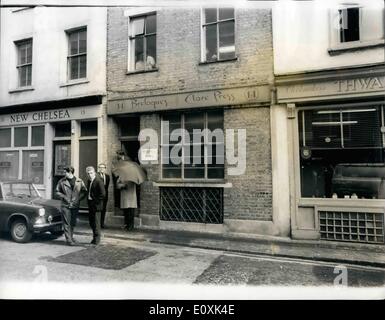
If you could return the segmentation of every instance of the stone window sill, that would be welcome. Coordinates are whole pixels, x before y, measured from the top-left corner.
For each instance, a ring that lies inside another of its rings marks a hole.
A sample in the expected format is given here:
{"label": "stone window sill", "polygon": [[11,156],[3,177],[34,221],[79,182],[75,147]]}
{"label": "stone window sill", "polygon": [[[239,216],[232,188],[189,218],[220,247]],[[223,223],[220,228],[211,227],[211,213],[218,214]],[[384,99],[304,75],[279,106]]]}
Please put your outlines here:
{"label": "stone window sill", "polygon": [[157,68],[153,68],[155,69],[144,70],[128,71],[127,70],[126,75],[130,75],[139,74],[146,73],[157,72],[160,70]]}
{"label": "stone window sill", "polygon": [[238,57],[236,57],[234,58],[221,60],[211,61],[203,61],[199,62],[199,65],[206,65],[220,63],[230,62],[237,61],[238,59]]}
{"label": "stone window sill", "polygon": [[35,90],[34,87],[30,86],[25,86],[27,87],[22,87],[13,89],[8,91],[11,95],[11,93],[16,93],[28,91],[32,91]]}
{"label": "stone window sill", "polygon": [[66,87],[76,85],[89,83],[90,81],[87,79],[82,79],[80,80],[73,80],[69,81],[66,83],[61,84],[60,87]]}
{"label": "stone window sill", "polygon": [[226,182],[219,180],[215,181],[165,181],[153,182],[153,186],[158,187],[192,187],[211,188],[232,188],[232,183]]}
{"label": "stone window sill", "polygon": [[384,39],[380,40],[370,41],[356,41],[349,43],[344,43],[336,45],[332,47],[328,48],[328,52],[331,56],[340,54],[345,52],[349,52],[358,50],[367,49],[378,47],[383,47],[385,42],[384,43]]}

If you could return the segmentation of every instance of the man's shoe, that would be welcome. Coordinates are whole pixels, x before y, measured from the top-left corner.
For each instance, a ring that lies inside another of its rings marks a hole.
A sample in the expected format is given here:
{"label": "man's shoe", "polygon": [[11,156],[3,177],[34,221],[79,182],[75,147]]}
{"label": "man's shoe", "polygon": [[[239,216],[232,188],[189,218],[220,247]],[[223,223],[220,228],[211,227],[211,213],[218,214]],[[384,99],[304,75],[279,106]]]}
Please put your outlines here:
{"label": "man's shoe", "polygon": [[96,240],[94,238],[90,243],[90,244],[94,244],[95,245],[96,244]]}
{"label": "man's shoe", "polygon": [[66,245],[71,246],[75,246],[75,243],[71,241],[70,241],[66,243],[68,244]]}

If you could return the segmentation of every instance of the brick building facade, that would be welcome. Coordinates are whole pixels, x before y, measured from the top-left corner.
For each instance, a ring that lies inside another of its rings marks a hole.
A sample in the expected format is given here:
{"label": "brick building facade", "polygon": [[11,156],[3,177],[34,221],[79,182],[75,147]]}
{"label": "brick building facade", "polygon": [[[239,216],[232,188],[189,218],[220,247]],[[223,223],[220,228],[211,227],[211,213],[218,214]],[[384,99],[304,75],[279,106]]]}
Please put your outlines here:
{"label": "brick building facade", "polygon": [[[233,129],[236,133],[240,129],[246,129],[246,166],[241,175],[229,175],[228,170],[231,166],[225,161],[222,177],[216,179],[204,178],[167,178],[162,175],[162,160],[144,165],[148,174],[148,180],[140,186],[140,208],[137,214],[137,222],[144,226],[214,232],[241,232],[288,236],[284,200],[279,204],[273,197],[273,180],[272,166],[277,150],[272,150],[272,127],[276,126],[275,114],[278,107],[274,106],[272,28],[272,11],[268,8],[237,8],[222,12],[217,9],[213,25],[217,25],[218,47],[218,58],[210,59],[204,38],[209,35],[205,24],[215,11],[207,12],[203,8],[177,9],[170,8],[154,9],[109,8],[108,12],[107,43],[108,138],[110,149],[109,166],[113,163],[116,150],[122,149],[131,156],[138,151],[134,141],[140,129],[152,129],[156,131],[162,145],[162,120],[182,114],[184,126],[193,113],[209,118],[211,112],[224,113],[221,119],[223,130]],[[132,59],[133,33],[137,19],[145,19],[146,26],[155,14],[156,24],[156,68],[145,70],[132,70]],[[214,222],[205,220],[197,211],[206,209],[199,202],[209,203],[212,199],[207,195],[216,193],[214,204],[222,207],[214,214],[222,216]],[[183,213],[169,217],[168,201],[176,200],[169,192],[185,199],[180,208],[173,201],[174,209]],[[229,41],[229,31],[232,27],[233,43],[221,48],[221,42]],[[130,125],[138,130],[127,136],[123,133]],[[158,161],[162,158],[162,149],[157,146]],[[226,34],[221,40],[221,31]],[[192,197],[196,200],[187,204]]]}

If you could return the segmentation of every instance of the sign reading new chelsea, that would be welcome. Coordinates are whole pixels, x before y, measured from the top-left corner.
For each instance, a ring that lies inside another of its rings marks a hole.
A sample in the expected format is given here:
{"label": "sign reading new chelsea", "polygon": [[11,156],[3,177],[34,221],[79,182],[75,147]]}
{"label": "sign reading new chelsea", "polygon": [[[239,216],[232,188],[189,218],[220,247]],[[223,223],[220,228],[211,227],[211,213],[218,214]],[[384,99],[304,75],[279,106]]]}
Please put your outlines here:
{"label": "sign reading new chelsea", "polygon": [[[16,114],[10,115],[10,124],[28,122],[29,120],[41,122],[42,121],[53,121],[57,120],[68,119],[70,118],[70,114],[68,110],[55,110],[53,111],[43,111],[31,113],[26,113]],[[28,118],[31,117],[31,119]]]}
{"label": "sign reading new chelsea", "polygon": [[109,114],[114,114],[145,111],[168,110],[172,109],[216,106],[234,105],[247,104],[261,102],[270,102],[270,89],[268,85],[262,85],[260,86],[246,87],[227,89],[222,89],[206,91],[200,91],[185,93],[133,98],[125,99],[113,100],[108,103],[107,112]]}
{"label": "sign reading new chelsea", "polygon": [[0,126],[4,126],[24,124],[43,123],[48,122],[63,121],[75,119],[80,119],[95,118],[100,116],[101,112],[100,106],[89,106],[83,107],[68,108],[48,110],[17,113],[0,115]]}

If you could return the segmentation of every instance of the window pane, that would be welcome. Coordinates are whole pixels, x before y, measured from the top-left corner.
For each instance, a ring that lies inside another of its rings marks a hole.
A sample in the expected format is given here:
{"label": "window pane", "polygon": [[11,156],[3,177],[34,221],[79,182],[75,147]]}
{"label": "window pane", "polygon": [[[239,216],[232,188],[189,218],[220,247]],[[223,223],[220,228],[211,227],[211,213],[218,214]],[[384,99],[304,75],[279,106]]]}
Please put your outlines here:
{"label": "window pane", "polygon": [[27,76],[26,82],[26,86],[30,86],[31,85],[32,73],[32,66],[30,65],[28,66],[26,66],[26,78]]}
{"label": "window pane", "polygon": [[44,184],[43,174],[44,176],[44,151],[23,151],[23,171],[22,176],[24,180],[31,181],[36,184]]}
{"label": "window pane", "polygon": [[143,35],[144,33],[144,18],[139,18],[132,21],[132,31],[131,36],[135,37],[135,36],[139,35]]}
{"label": "window pane", "polygon": [[147,61],[146,68],[147,70],[152,69],[156,67],[156,36],[154,35],[152,36],[150,36],[146,37],[147,43]]}
{"label": "window pane", "polygon": [[[174,130],[179,129],[181,129],[181,116],[179,115],[174,115],[171,114],[163,116],[162,122],[163,128],[162,144],[163,143],[166,141],[167,136],[169,141],[170,136]],[[168,122],[168,132],[166,132],[165,126],[165,122]],[[177,143],[175,142],[169,142],[172,143]]]}
{"label": "window pane", "polygon": [[352,147],[356,148],[361,147],[382,147],[381,122],[381,117],[380,108],[375,107],[373,108],[364,108],[350,111],[345,109],[342,113],[343,119],[343,142],[345,148]]}
{"label": "window pane", "polygon": [[135,38],[134,42],[135,48],[135,70],[143,70],[144,68],[144,41],[143,37],[137,37],[139,38]]}
{"label": "window pane", "polygon": [[81,136],[97,136],[97,121],[84,121],[86,122],[81,122]]}
{"label": "window pane", "polygon": [[359,35],[359,8],[349,8],[345,9],[339,10],[340,18],[340,32],[341,42],[357,41],[360,40]]}
{"label": "window pane", "polygon": [[156,15],[146,16],[146,34],[153,33],[157,32],[156,31]]}
{"label": "window pane", "polygon": [[216,165],[208,165],[208,178],[211,179],[223,179],[224,177],[224,166]]}
{"label": "window pane", "polygon": [[190,167],[185,167],[184,172],[184,178],[191,179],[205,178],[204,177],[204,167],[196,167],[188,168]]}
{"label": "window pane", "polygon": [[0,148],[9,147],[11,147],[11,128],[6,128],[4,129],[0,129]]}
{"label": "window pane", "polygon": [[71,135],[71,123],[69,122],[65,122],[67,123],[56,123],[55,126],[55,137],[70,137]]}
{"label": "window pane", "polygon": [[79,36],[77,32],[76,32],[69,34],[69,49],[70,55],[77,54],[79,51],[78,42],[78,38]]}
{"label": "window pane", "polygon": [[17,147],[27,146],[28,144],[28,127],[20,127],[14,129],[14,146]]}
{"label": "window pane", "polygon": [[198,113],[186,113],[185,116],[185,130],[187,130],[189,134],[189,138],[190,138],[189,142],[193,142],[194,137],[200,141],[205,142],[200,138],[202,134],[198,133],[197,132],[194,136],[194,129],[196,129],[200,131],[204,129],[204,114],[205,113],[202,112]]}
{"label": "window pane", "polygon": [[86,55],[83,55],[79,57],[79,65],[80,63],[79,70],[79,78],[84,78],[86,77],[87,63]]}
{"label": "window pane", "polygon": [[224,22],[219,24],[219,58],[222,59],[230,59],[235,57],[234,32],[234,22],[232,21],[227,21],[229,22]]}
{"label": "window pane", "polygon": [[79,53],[86,53],[87,51],[87,33],[86,31],[82,31],[80,32],[79,33]]}
{"label": "window pane", "polygon": [[208,8],[206,9],[205,10],[205,23],[217,22],[217,8]]}
{"label": "window pane", "polygon": [[217,25],[211,25],[205,27],[206,39],[206,61],[215,61],[218,59],[217,52]]}
{"label": "window pane", "polygon": [[43,126],[38,126],[36,127],[32,127],[32,146],[44,146],[45,134],[44,135],[45,129],[45,127]]}
{"label": "window pane", "polygon": [[234,18],[234,8],[219,8],[219,20],[231,19]]}
{"label": "window pane", "polygon": [[19,86],[21,87],[26,86],[28,82],[27,81],[27,67],[20,67],[19,70]]}
{"label": "window pane", "polygon": [[70,79],[77,79],[78,77],[79,62],[79,58],[77,57],[71,57],[73,58],[69,58],[69,63]]}
{"label": "window pane", "polygon": [[26,61],[28,63],[32,63],[32,41],[28,43],[27,46]]}
{"label": "window pane", "polygon": [[19,163],[19,152],[17,151],[4,151],[0,152],[0,180],[14,180],[18,179]]}

